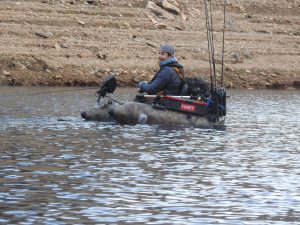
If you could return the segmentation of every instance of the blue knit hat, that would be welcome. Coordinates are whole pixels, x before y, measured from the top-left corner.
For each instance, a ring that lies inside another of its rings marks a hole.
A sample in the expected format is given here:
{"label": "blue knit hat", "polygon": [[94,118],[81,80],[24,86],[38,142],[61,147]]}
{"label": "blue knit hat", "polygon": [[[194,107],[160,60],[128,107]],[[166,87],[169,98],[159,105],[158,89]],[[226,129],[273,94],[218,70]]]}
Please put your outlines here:
{"label": "blue knit hat", "polygon": [[165,44],[161,45],[160,50],[161,51],[163,51],[169,53],[169,54],[174,55],[175,54],[175,50],[173,46],[172,45],[167,43],[168,44]]}

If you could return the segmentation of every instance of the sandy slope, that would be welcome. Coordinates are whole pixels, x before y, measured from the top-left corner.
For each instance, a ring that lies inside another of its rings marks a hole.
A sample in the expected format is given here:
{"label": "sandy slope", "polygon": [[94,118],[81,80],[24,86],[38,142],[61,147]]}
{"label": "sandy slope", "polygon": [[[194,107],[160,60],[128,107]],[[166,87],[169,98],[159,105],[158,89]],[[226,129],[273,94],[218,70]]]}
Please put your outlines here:
{"label": "sandy slope", "polygon": [[[202,1],[192,0],[177,0],[184,16],[168,14],[168,19],[158,17],[146,7],[148,0],[98,0],[96,4],[91,5],[82,0],[1,0],[0,5],[0,84],[21,85],[94,85],[104,76],[112,72],[116,74],[121,85],[132,85],[139,81],[149,79],[157,68],[157,55],[159,44],[166,42],[172,42],[177,48],[177,58],[184,64],[187,74],[208,77],[207,48],[203,6]],[[231,87],[290,87],[300,79],[300,0],[262,0],[258,1],[236,0],[229,0],[227,19],[226,54],[226,86]],[[214,3],[214,17],[217,54],[221,46],[222,9],[219,0]],[[50,36],[46,38],[38,36],[36,32],[50,32]]]}

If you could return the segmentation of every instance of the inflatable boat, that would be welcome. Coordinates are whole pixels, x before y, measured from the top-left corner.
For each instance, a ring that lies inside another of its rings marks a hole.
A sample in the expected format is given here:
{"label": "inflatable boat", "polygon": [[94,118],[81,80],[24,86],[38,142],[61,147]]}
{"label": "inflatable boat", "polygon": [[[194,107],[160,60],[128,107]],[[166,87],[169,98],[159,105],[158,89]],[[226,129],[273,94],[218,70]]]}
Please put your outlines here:
{"label": "inflatable boat", "polygon": [[159,96],[153,95],[148,95],[141,93],[137,93],[135,100],[123,103],[108,95],[115,91],[117,84],[116,80],[113,76],[109,76],[104,80],[100,89],[97,93],[98,97],[99,106],[93,109],[87,110],[81,113],[82,118],[86,120],[91,120],[103,122],[112,122],[122,124],[159,124],[197,126],[211,126],[224,124],[226,113],[226,93],[224,89],[216,89],[210,91],[210,95],[206,97],[200,96],[173,96],[163,95]]}

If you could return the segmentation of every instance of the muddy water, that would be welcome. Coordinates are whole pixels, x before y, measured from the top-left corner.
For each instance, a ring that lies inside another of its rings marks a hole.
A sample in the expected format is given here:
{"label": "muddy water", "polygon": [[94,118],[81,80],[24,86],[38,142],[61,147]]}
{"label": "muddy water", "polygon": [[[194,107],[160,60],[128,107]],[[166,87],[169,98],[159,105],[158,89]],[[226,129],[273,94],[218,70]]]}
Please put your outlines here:
{"label": "muddy water", "polygon": [[[95,104],[94,91],[60,92],[44,95],[33,93],[62,90],[47,88],[12,88],[0,87],[0,224],[231,224],[300,224],[300,108],[300,93],[296,91],[230,91],[229,110],[226,129],[221,130],[152,126],[123,126],[82,121],[79,116],[81,111]],[[133,98],[134,89],[121,89],[115,94],[124,100]]]}

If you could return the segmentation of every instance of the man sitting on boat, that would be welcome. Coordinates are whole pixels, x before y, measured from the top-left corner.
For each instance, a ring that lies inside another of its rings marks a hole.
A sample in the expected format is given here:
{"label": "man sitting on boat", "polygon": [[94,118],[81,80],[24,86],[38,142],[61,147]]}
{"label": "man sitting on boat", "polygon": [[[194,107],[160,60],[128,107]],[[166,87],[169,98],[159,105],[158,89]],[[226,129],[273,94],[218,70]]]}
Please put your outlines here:
{"label": "man sitting on boat", "polygon": [[175,52],[174,47],[170,44],[165,44],[160,47],[159,54],[159,61],[160,69],[149,83],[143,81],[139,83],[139,88],[141,92],[145,92],[149,94],[158,94],[162,93],[168,95],[178,95],[181,90],[182,82],[184,81],[184,77],[183,66],[179,64],[175,56]]}

